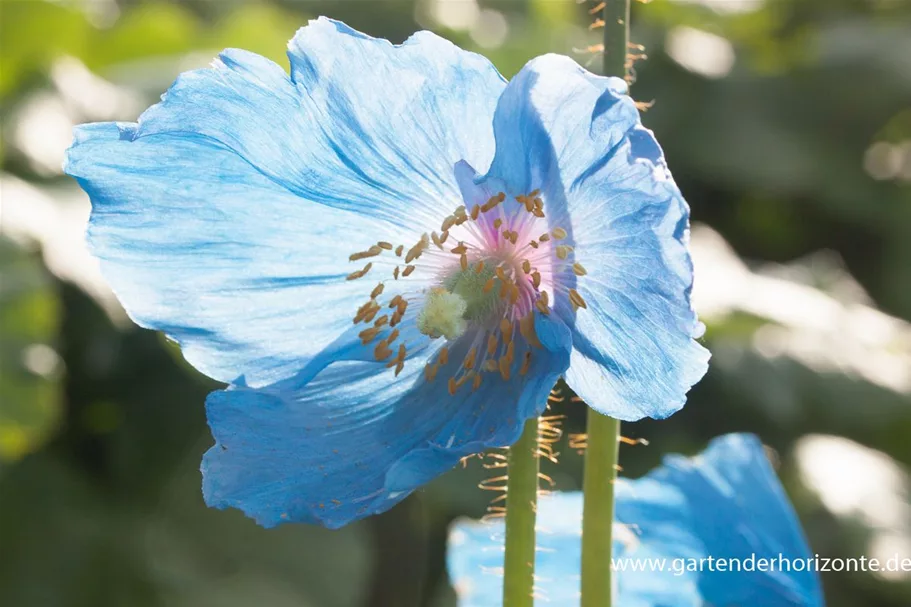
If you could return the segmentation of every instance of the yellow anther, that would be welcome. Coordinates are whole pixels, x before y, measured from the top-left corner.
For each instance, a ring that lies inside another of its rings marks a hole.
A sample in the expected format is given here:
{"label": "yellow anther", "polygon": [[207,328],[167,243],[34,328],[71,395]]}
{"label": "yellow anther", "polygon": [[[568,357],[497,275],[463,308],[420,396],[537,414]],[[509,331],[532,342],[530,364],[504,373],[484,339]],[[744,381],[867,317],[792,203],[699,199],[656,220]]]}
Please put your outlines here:
{"label": "yellow anther", "polygon": [[467,215],[467,211],[464,205],[460,205],[454,210],[454,214],[457,218],[466,216]]}
{"label": "yellow anther", "polygon": [[479,374],[474,374],[472,381],[473,386],[472,389],[476,391],[480,386],[482,380],[482,376]]}
{"label": "yellow anther", "polygon": [[487,352],[490,357],[495,353],[498,343],[497,334],[492,332],[489,336],[487,346]]}
{"label": "yellow anther", "polygon": [[431,237],[433,242],[438,248],[442,249],[442,243],[439,236],[436,232],[436,231],[431,232]]}
{"label": "yellow anther", "polygon": [[363,345],[365,345],[372,341],[376,337],[380,330],[380,327],[372,327],[361,331],[358,335],[361,340]]}
{"label": "yellow anther", "polygon": [[540,189],[536,189],[534,190],[528,194],[528,198],[532,198],[532,199],[536,197],[540,194]]}
{"label": "yellow anther", "polygon": [[574,289],[569,289],[569,298],[575,308],[580,308],[587,309],[587,305],[585,301],[578,291]]}
{"label": "yellow anther", "polygon": [[541,242],[546,242],[550,240],[550,234],[545,233],[540,236],[538,240]]}
{"label": "yellow anther", "polygon": [[544,302],[545,305],[549,305],[549,293],[546,291],[542,291],[540,295],[540,299]]}
{"label": "yellow anther", "polygon": [[480,206],[475,204],[473,208],[470,215],[472,220],[476,220],[478,217],[480,213]]}
{"label": "yellow anther", "polygon": [[449,234],[448,230],[445,230],[441,233],[440,238],[440,243],[443,244],[445,243],[449,236]]}
{"label": "yellow anther", "polygon": [[404,250],[404,245],[399,245],[395,250],[395,252],[396,256],[402,257],[401,256]]}
{"label": "yellow anther", "polygon": [[402,295],[395,295],[391,300],[388,305],[389,308],[393,308],[397,307],[399,303],[402,299]]}
{"label": "yellow anther", "polygon": [[381,327],[387,324],[389,319],[388,315],[385,314],[376,319],[374,323],[375,328],[376,327]]}
{"label": "yellow anther", "polygon": [[463,361],[463,365],[465,369],[472,369],[474,366],[476,354],[475,348],[471,348]]}
{"label": "yellow anther", "polygon": [[538,299],[535,303],[536,308],[543,314],[549,315],[550,311],[546,303],[542,299]]}
{"label": "yellow anther", "polygon": [[438,365],[434,364],[427,364],[425,367],[425,377],[428,382],[432,382],[435,378],[439,369]]}
{"label": "yellow anther", "polygon": [[379,341],[374,350],[374,356],[377,361],[382,361],[386,359],[393,354],[392,350],[388,348],[388,346],[385,341]]}
{"label": "yellow anther", "polygon": [[523,362],[519,372],[522,376],[526,375],[529,370],[531,361],[532,355],[531,351],[527,351],[524,356]]}
{"label": "yellow anther", "polygon": [[467,247],[464,242],[460,242],[457,246],[451,249],[451,253],[459,255],[461,255],[467,252]]}
{"label": "yellow anther", "polygon": [[407,265],[403,271],[402,274],[403,277],[408,277],[415,270],[415,266],[413,265]]}
{"label": "yellow anther", "polygon": [[502,281],[501,284],[500,291],[499,289],[498,297],[502,298],[506,296],[507,292],[508,292],[509,286],[512,283],[509,281]]}
{"label": "yellow anther", "polygon": [[366,258],[376,256],[382,253],[382,249],[377,245],[372,246],[366,251],[355,253],[349,256],[349,261],[355,261]]}
{"label": "yellow anther", "polygon": [[483,293],[489,293],[493,288],[495,284],[495,278],[491,278],[486,281],[486,282],[482,288]]}
{"label": "yellow anther", "polygon": [[353,272],[346,277],[346,280],[352,280],[360,278],[367,274],[372,268],[372,262],[368,262],[363,269]]}
{"label": "yellow anther", "polygon": [[557,257],[561,260],[565,260],[573,249],[570,245],[560,245],[556,247],[556,253]]}
{"label": "yellow anther", "polygon": [[577,262],[573,264],[572,269],[573,267],[573,272],[578,276],[583,276],[587,274],[587,273],[586,269],[579,263]]}
{"label": "yellow anther", "polygon": [[519,329],[520,333],[530,345],[540,348],[541,344],[536,334],[535,328],[534,313],[530,312],[519,321]]}
{"label": "yellow anther", "polygon": [[400,333],[398,329],[394,329],[385,340],[387,344],[388,345],[389,345],[396,340]]}
{"label": "yellow anther", "polygon": [[529,242],[529,244],[532,248],[537,249],[539,246],[538,242],[534,240],[533,240]]}
{"label": "yellow anther", "polygon": [[448,381],[448,391],[451,396],[455,395],[458,388],[458,385],[456,381],[453,377],[450,377]]}
{"label": "yellow anther", "polygon": [[394,279],[397,280],[398,280],[400,272],[400,270],[399,266],[397,266],[394,268],[393,275]]}
{"label": "yellow anther", "polygon": [[460,265],[462,270],[464,271],[468,269],[469,265],[467,255],[463,254],[462,254],[460,258]]}
{"label": "yellow anther", "polygon": [[525,259],[522,263],[522,267],[523,271],[527,274],[531,274],[531,264],[529,260]]}
{"label": "yellow anther", "polygon": [[511,361],[504,356],[498,360],[498,366],[500,374],[504,381],[508,381],[510,378],[511,368],[510,370]]}
{"label": "yellow anther", "polygon": [[515,342],[509,342],[506,349],[505,358],[507,358],[510,364],[514,361],[514,356]]}
{"label": "yellow anther", "polygon": [[503,222],[501,218],[496,218],[493,223],[494,229],[499,229]]}
{"label": "yellow anther", "polygon": [[378,297],[382,293],[384,289],[384,285],[383,283],[379,283],[373,290],[371,293],[370,298],[374,298]]}
{"label": "yellow anther", "polygon": [[484,262],[485,261],[481,261],[476,264],[475,271],[478,274],[482,273],[483,270],[485,265]]}
{"label": "yellow anther", "polygon": [[456,223],[456,218],[452,216],[447,216],[443,221],[441,225],[441,232],[446,232]]}
{"label": "yellow anther", "polygon": [[510,286],[509,300],[511,305],[515,305],[519,297],[520,293],[518,286],[514,282]]}
{"label": "yellow anther", "polygon": [[498,367],[497,361],[491,358],[486,360],[484,364],[484,369],[490,372],[497,371]]}
{"label": "yellow anther", "polygon": [[393,314],[389,324],[391,327],[395,327],[402,319],[403,315],[398,309]]}
{"label": "yellow anther", "polygon": [[543,201],[539,198],[534,199],[534,207],[531,212],[537,217],[544,218],[545,216],[543,209]]}
{"label": "yellow anther", "polygon": [[500,329],[503,336],[503,341],[507,344],[511,343],[512,339],[513,329],[513,323],[506,318],[502,318],[500,322]]}
{"label": "yellow anther", "polygon": [[385,250],[392,250],[394,246],[390,243],[385,241],[379,241],[378,243],[377,241],[377,246]]}
{"label": "yellow anther", "polygon": [[567,234],[566,230],[561,227],[555,227],[551,233],[555,239],[561,240],[566,238]]}
{"label": "yellow anther", "polygon": [[444,365],[448,364],[449,356],[449,352],[448,347],[444,347],[440,349],[438,361],[439,359],[439,364]]}
{"label": "yellow anther", "polygon": [[541,277],[540,272],[536,271],[534,271],[531,275],[534,288],[537,289],[540,287],[541,281]]}
{"label": "yellow anther", "polygon": [[374,318],[379,310],[380,310],[380,306],[375,304],[370,308],[364,316],[362,320],[365,322],[371,322]]}

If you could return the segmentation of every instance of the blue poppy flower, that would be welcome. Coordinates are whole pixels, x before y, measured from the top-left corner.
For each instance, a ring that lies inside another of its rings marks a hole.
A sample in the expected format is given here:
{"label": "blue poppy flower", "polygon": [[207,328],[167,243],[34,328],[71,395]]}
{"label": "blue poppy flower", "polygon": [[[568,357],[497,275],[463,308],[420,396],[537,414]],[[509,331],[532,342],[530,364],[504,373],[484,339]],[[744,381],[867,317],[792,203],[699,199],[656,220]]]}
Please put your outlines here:
{"label": "blue poppy flower", "polygon": [[211,68],[186,73],[136,122],[79,126],[65,169],[89,193],[94,207],[87,236],[109,282],[133,320],[175,339],[194,368],[230,386],[209,396],[206,412],[216,443],[203,459],[204,495],[210,506],[239,508],[267,527],[286,521],[316,522],[333,527],[388,508],[468,454],[516,441],[524,421],[542,411],[548,392],[561,374],[593,408],[623,419],[667,416],[682,406],[687,389],[705,373],[708,355],[694,340],[702,330],[688,302],[693,275],[687,250],[688,210],[649,131],[643,128],[622,80],[592,76],[567,57],[550,55],[534,59],[508,84],[488,61],[425,31],[396,46],[331,20],[320,19],[301,29],[289,45],[290,73],[256,54],[226,49]]}
{"label": "blue poppy flower", "polygon": [[[716,438],[701,455],[691,458],[672,456],[665,459],[664,465],[641,479],[618,482],[616,503],[617,535],[614,546],[615,572],[620,605],[627,607],[700,607],[706,605],[747,605],[758,607],[820,607],[824,605],[819,580],[809,561],[813,558],[793,510],[766,457],[761,442],[753,435],[734,434]],[[538,501],[538,550],[536,560],[536,591],[544,604],[578,605],[580,584],[582,493],[555,493]],[[499,521],[488,525],[466,521],[455,525],[451,533],[448,561],[450,575],[459,593],[461,607],[494,607],[502,604],[503,524]]]}

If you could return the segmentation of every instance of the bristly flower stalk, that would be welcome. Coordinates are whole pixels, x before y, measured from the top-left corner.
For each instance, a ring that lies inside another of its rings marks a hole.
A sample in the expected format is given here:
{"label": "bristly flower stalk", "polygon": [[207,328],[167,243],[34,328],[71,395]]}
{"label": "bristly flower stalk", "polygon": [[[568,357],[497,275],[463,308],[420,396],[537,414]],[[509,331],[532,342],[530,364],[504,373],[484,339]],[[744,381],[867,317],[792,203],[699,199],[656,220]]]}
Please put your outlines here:
{"label": "bristly flower stalk", "polygon": [[[585,453],[582,540],[581,607],[611,607],[613,603],[613,584],[611,567],[612,545],[612,528],[614,517],[615,487],[620,436],[620,422],[589,408],[587,416],[587,448]],[[607,0],[603,7],[603,71],[605,76],[615,76],[627,80],[629,73],[628,67],[630,0]]]}

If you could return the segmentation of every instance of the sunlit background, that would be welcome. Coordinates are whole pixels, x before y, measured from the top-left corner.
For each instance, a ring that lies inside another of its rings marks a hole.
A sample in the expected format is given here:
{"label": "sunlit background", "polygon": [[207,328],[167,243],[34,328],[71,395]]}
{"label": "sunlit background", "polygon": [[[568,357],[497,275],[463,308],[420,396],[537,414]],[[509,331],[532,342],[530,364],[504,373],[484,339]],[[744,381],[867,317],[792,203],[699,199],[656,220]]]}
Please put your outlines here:
{"label": "sunlit background", "polygon": [[[89,201],[60,168],[74,123],[134,119],[165,90],[179,72],[205,65],[227,45],[257,51],[285,64],[284,44],[308,18],[325,13],[360,29],[399,42],[416,29],[428,28],[491,58],[508,78],[534,55],[556,50],[596,69],[599,59],[585,49],[599,40],[587,5],[568,0],[272,1],[0,0],[0,195],[0,604],[7,606],[442,607],[455,605],[444,567],[446,527],[456,516],[482,516],[491,495],[476,487],[489,473],[474,462],[438,480],[389,513],[334,532],[294,524],[266,532],[237,512],[206,510],[200,494],[199,456],[211,443],[201,403],[215,385],[194,371],[161,336],[132,326],[108,289],[82,242]],[[708,327],[706,342],[715,355],[708,377],[693,390],[686,409],[669,420],[624,425],[625,435],[649,439],[649,446],[623,446],[624,475],[642,475],[668,451],[697,452],[711,436],[730,431],[755,431],[768,444],[817,554],[834,557],[911,557],[911,43],[911,2],[904,0],[655,0],[633,6],[633,39],[647,58],[635,63],[634,98],[654,104],[642,117],[663,144],[673,173],[692,207],[697,308]],[[828,601],[832,607],[907,607],[911,602],[911,573],[832,573],[823,577]],[[582,459],[566,438],[582,429],[582,405],[564,401],[553,413],[566,415],[560,465],[545,467],[560,489],[578,488]]]}

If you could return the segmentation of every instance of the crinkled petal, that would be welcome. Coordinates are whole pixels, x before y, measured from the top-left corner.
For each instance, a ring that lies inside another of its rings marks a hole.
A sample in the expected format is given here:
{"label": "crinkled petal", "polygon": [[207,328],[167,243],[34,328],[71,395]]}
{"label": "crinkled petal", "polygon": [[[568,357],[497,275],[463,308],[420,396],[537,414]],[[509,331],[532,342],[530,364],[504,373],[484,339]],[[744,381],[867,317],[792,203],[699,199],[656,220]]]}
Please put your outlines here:
{"label": "crinkled petal", "polygon": [[[810,552],[796,518],[758,440],[752,435],[735,434],[717,438],[703,454],[694,458],[668,457],[663,466],[642,479],[617,483],[617,520],[625,525],[615,525],[614,553],[618,603],[626,607],[702,607],[706,605],[756,605],[760,607],[823,607],[819,578],[813,573],[708,572],[687,570],[686,564],[712,558],[778,558],[779,553],[789,559],[808,559]],[[543,495],[538,504],[536,568],[536,592],[543,598],[535,604],[576,605],[580,597],[582,492]],[[502,604],[503,522],[483,524],[467,520],[457,523],[451,531],[448,553],[449,574],[458,593],[460,607],[498,607]]]}
{"label": "crinkled petal", "polygon": [[[256,170],[230,150],[206,138],[182,134],[135,138],[135,125],[106,123],[79,127],[75,146],[70,150],[67,171],[79,180],[94,202],[87,236],[108,280],[132,318],[140,325],[160,330],[181,343],[186,359],[201,371],[220,381],[261,385],[295,373],[352,326],[351,319],[377,283],[370,276],[349,282],[345,277],[368,261],[348,262],[349,254],[375,244],[378,230],[397,236],[395,229],[365,215],[304,201]],[[418,289],[418,276],[395,287]],[[355,335],[349,335],[346,345],[360,344]]]}
{"label": "crinkled petal", "polygon": [[476,167],[488,167],[493,153],[492,114],[505,82],[489,61],[428,32],[418,32],[401,45],[367,36],[331,19],[321,18],[300,29],[289,44],[290,78],[280,66],[255,54],[234,49],[223,51],[213,68],[183,73],[160,102],[140,118],[139,136],[168,132],[198,133],[226,145],[264,174],[305,199],[341,208],[350,208],[396,221],[418,222],[421,231],[437,226],[459,201],[452,166],[463,158]]}
{"label": "crinkled petal", "polygon": [[[532,364],[525,376],[514,370],[508,382],[488,373],[476,390],[469,381],[451,396],[447,380],[457,371],[473,342],[465,337],[451,348],[448,364],[441,366],[434,380],[427,381],[424,366],[438,355],[429,349],[409,359],[398,378],[388,368],[378,374],[376,362],[339,362],[326,366],[313,377],[294,378],[262,389],[235,388],[210,394],[206,412],[216,442],[203,461],[204,495],[209,506],[238,508],[266,527],[289,521],[317,523],[334,528],[365,516],[385,511],[416,488],[456,465],[462,457],[515,442],[526,419],[543,411],[550,390],[569,362],[569,332],[558,350],[532,347]],[[516,357],[519,361],[530,346],[517,340]]]}
{"label": "crinkled petal", "polygon": [[567,57],[548,55],[532,60],[509,84],[498,105],[494,123],[497,151],[488,176],[508,181],[517,191],[541,189],[549,222],[567,230],[575,261],[583,265],[588,275],[578,277],[568,270],[562,278],[564,289],[576,288],[589,308],[574,313],[566,297],[556,297],[556,310],[573,329],[574,350],[566,381],[593,408],[623,420],[666,417],[683,406],[686,391],[706,373],[708,354],[694,339],[703,332],[689,303],[693,277],[688,250],[688,208],[667,170],[661,151],[650,132],[640,125],[638,113],[621,79],[594,76]]}
{"label": "crinkled petal", "polygon": [[[381,240],[412,245],[425,232],[434,229],[460,198],[453,165],[463,159],[484,168],[493,154],[492,113],[505,82],[489,62],[431,34],[418,34],[401,46],[367,37],[324,18],[302,29],[291,45],[294,79],[277,65],[253,53],[230,49],[220,55],[213,68],[184,73],[161,100],[141,116],[138,124],[102,124],[79,127],[65,167],[93,199],[89,239],[105,274],[129,314],[141,325],[163,331],[181,344],[187,361],[217,380],[261,386],[292,376],[330,345],[341,358],[365,358],[350,338],[339,341],[359,306],[366,302],[377,279],[344,280],[371,260],[349,263],[348,256]],[[315,56],[334,46],[332,64]],[[418,272],[408,288],[421,287]]]}

